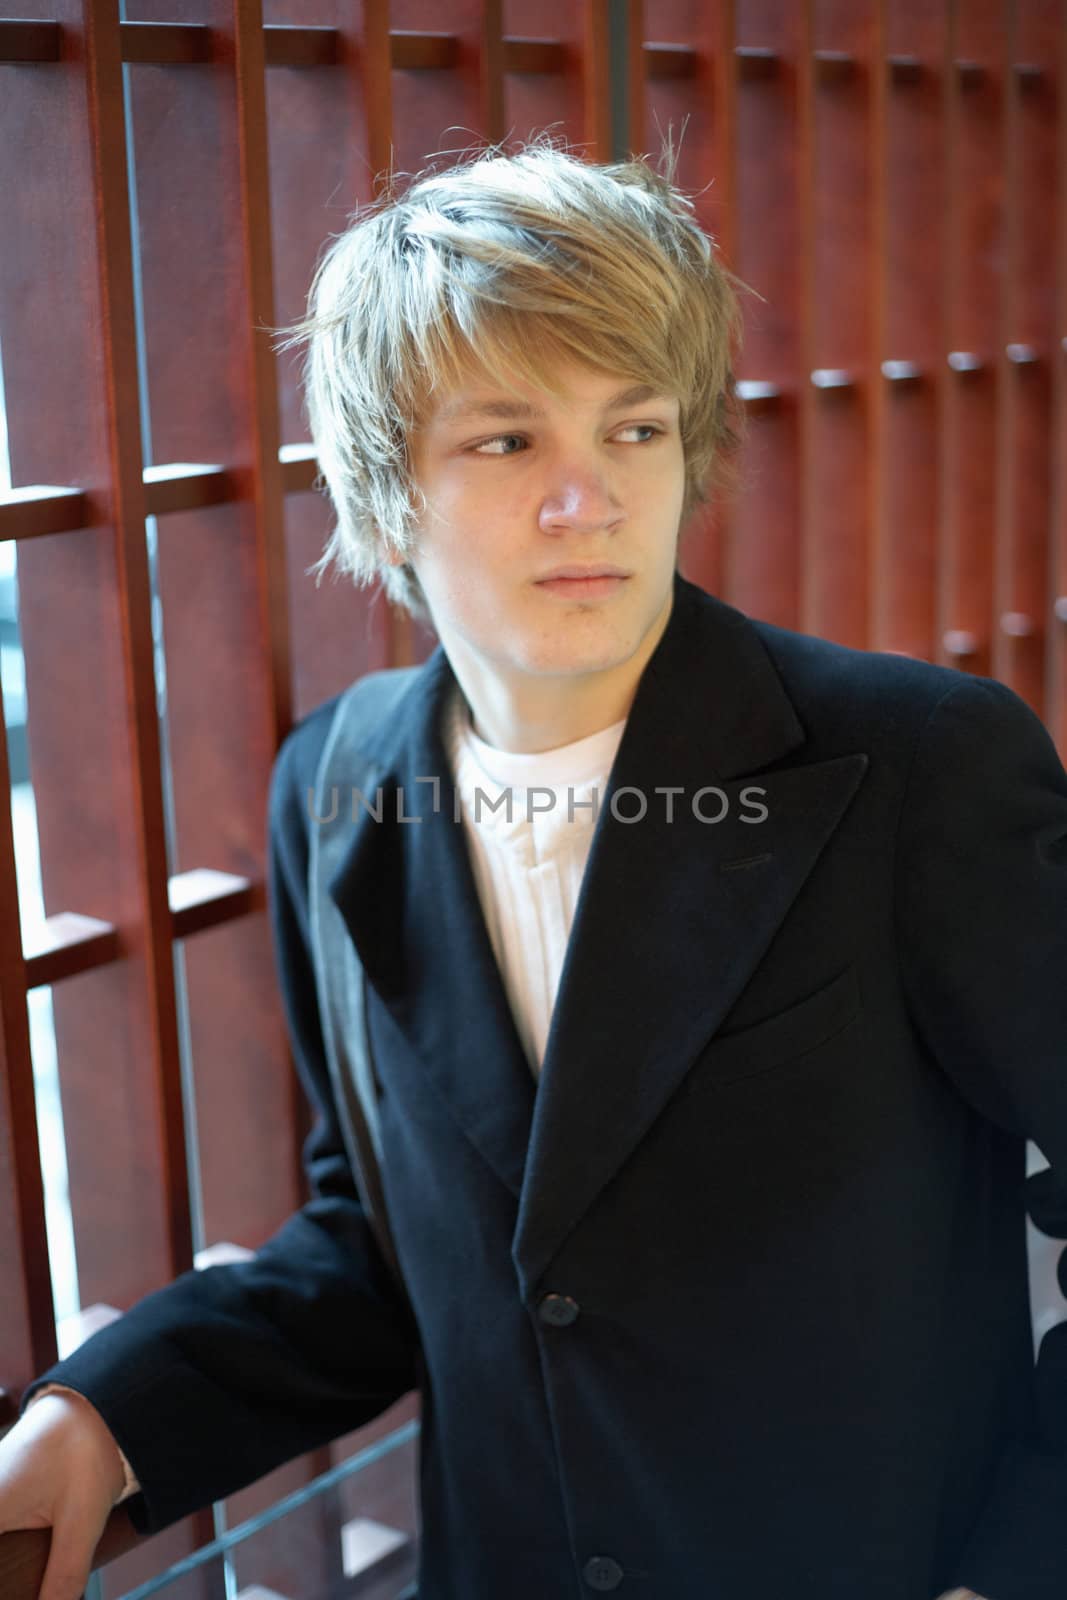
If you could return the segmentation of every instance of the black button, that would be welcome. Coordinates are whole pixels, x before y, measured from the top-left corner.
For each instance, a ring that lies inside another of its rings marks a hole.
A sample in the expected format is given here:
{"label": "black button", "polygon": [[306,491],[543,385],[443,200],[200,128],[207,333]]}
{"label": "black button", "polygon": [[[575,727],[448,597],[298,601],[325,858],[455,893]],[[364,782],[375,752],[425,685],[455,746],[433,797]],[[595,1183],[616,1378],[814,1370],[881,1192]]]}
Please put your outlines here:
{"label": "black button", "polygon": [[587,1584],[596,1591],[603,1592],[614,1590],[623,1581],[624,1573],[620,1565],[610,1557],[598,1556],[587,1561],[583,1569],[583,1576]]}
{"label": "black button", "polygon": [[574,1322],[579,1317],[580,1307],[571,1297],[556,1293],[549,1293],[542,1298],[538,1307],[538,1315],[541,1322],[554,1326],[566,1326]]}

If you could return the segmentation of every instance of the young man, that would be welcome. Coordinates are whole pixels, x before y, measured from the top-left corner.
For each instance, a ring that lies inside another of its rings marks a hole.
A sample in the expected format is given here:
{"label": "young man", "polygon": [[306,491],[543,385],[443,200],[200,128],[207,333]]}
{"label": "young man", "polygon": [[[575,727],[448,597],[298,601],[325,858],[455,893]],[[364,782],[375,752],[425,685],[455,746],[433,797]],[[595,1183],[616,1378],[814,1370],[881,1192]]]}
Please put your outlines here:
{"label": "young man", "polygon": [[[543,141],[424,179],[357,222],[330,249],[313,286],[308,390],[314,436],[339,519],[326,557],[431,617],[442,645],[421,669],[392,678],[390,710],[355,731],[364,792],[329,891],[366,976],[366,1026],[377,1075],[381,1181],[403,1286],[390,1275],[354,1180],[327,1060],[309,909],[310,795],[339,698],[304,718],[280,751],[271,790],[271,909],[295,1058],[318,1115],[306,1152],[313,1199],[248,1263],[183,1275],[41,1377],[0,1457],[0,1523],[30,1505],[62,1531],[62,1565],[77,1578],[128,1467],[136,1525],[151,1531],[372,1417],[416,1383],[422,1393],[420,1600],[530,1600],[613,1591],[658,1600],[931,1600],[937,1595],[1049,1600],[1067,1593],[1067,1328],[1052,1329],[1033,1365],[1024,1232],[1024,1147],[1032,1137],[1052,1164],[1033,1184],[1032,1210],[1052,1229],[1067,1215],[1067,778],[1042,722],[1002,684],[901,657],[857,651],[750,619],[677,575],[678,536],[691,508],[723,481],[735,441],[729,362],[739,317],[728,277],[677,191],[642,162],[594,168]],[[56,1450],[75,1435],[91,1466],[76,1489]]]}

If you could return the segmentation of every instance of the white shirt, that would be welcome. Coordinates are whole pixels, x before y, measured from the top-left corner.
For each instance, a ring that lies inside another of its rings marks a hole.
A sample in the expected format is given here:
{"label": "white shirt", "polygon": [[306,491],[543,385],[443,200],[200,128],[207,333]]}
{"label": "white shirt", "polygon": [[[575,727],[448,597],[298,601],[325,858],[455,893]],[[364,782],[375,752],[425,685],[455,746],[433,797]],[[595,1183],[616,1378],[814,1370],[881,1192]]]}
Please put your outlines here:
{"label": "white shirt", "polygon": [[488,745],[474,733],[467,704],[457,688],[445,712],[444,743],[456,786],[473,874],[489,936],[522,1045],[535,1077],[540,1071],[566,948],[595,825],[626,718],[583,739],[537,754],[504,752]]}

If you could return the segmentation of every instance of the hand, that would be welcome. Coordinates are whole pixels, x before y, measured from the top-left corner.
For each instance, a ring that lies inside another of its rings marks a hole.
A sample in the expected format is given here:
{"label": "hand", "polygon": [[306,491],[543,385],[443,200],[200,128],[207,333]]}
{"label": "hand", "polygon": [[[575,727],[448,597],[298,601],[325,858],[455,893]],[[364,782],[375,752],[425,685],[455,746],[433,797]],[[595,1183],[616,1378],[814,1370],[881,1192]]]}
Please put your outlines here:
{"label": "hand", "polygon": [[123,1492],[125,1477],[117,1444],[98,1411],[82,1396],[49,1394],[32,1403],[0,1442],[0,1532],[31,1528],[52,1528],[51,1551],[37,1600],[80,1600],[88,1582],[94,1552],[112,1508]]}
{"label": "hand", "polygon": [[957,1587],[950,1591],[945,1592],[938,1600],[982,1600],[982,1597],[978,1595],[973,1591],[969,1589]]}

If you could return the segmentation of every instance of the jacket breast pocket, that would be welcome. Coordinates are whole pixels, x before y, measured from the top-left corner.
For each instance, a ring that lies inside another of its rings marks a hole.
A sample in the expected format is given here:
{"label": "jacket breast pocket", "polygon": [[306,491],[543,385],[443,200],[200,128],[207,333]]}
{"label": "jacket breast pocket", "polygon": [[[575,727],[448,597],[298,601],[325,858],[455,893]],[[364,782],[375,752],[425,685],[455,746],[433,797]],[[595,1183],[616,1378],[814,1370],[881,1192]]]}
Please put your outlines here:
{"label": "jacket breast pocket", "polygon": [[816,991],[783,1010],[739,1029],[715,1034],[679,1088],[679,1096],[714,1088],[800,1061],[807,1054],[826,1044],[853,1022],[862,1005],[856,966],[852,964]]}

